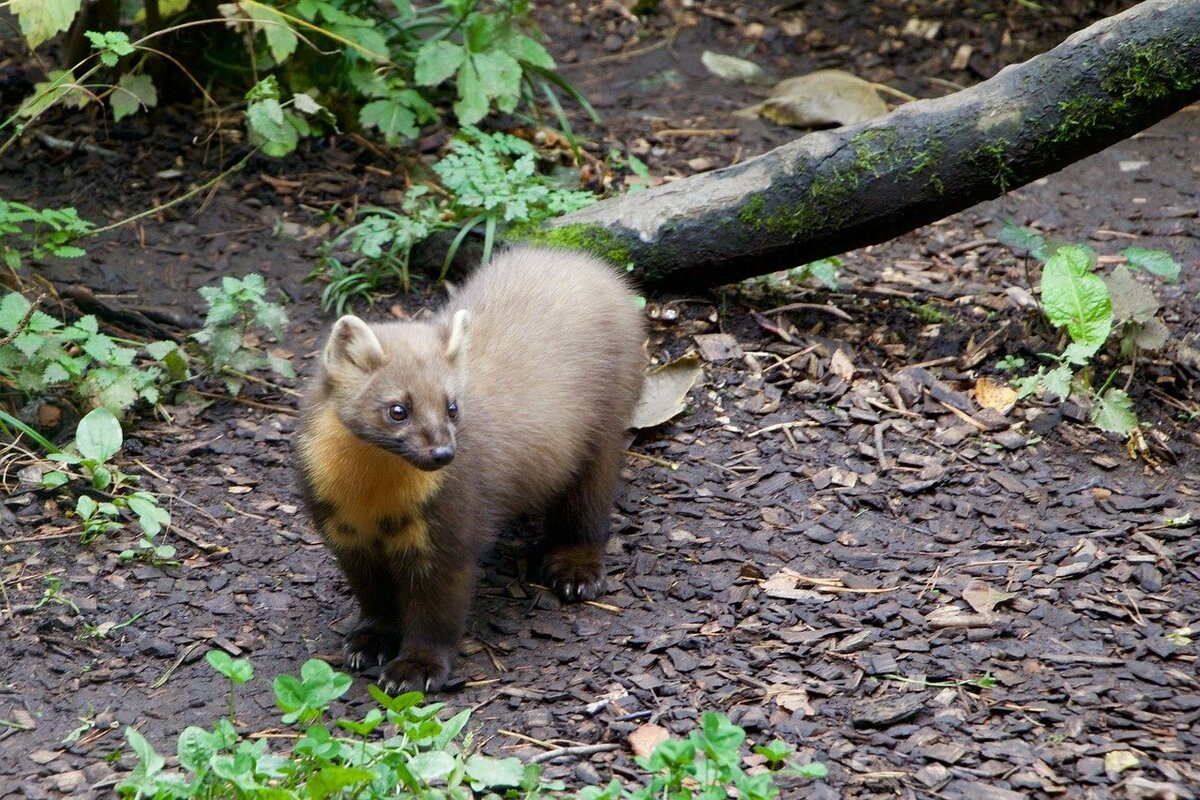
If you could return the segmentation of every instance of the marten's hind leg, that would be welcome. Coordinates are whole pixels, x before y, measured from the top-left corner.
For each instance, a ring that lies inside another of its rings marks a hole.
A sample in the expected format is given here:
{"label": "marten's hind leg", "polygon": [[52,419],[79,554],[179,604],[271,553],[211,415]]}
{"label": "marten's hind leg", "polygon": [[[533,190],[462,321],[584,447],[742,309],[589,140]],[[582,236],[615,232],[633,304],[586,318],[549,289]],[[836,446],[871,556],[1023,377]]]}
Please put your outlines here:
{"label": "marten's hind leg", "polygon": [[609,532],[609,516],[623,464],[623,451],[620,440],[604,443],[594,451],[592,457],[575,477],[565,492],[547,508],[545,522],[546,551],[542,566],[544,580],[566,601],[593,600],[605,591],[604,555]]}

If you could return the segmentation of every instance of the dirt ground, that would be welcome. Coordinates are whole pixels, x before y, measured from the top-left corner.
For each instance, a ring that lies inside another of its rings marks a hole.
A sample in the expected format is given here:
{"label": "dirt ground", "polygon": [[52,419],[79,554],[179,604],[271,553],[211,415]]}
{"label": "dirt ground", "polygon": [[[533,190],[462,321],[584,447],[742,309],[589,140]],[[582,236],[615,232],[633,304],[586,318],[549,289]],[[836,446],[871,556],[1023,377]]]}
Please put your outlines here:
{"label": "dirt ground", "polygon": [[[660,362],[697,348],[696,334],[729,333],[738,348],[709,356],[686,415],[636,439],[613,520],[606,605],[565,606],[526,579],[526,538],[515,534],[489,561],[457,671],[469,684],[443,699],[472,709],[484,751],[529,756],[552,746],[614,742],[616,750],[549,763],[547,773],[578,787],[629,771],[628,733],[648,722],[684,734],[706,709],[725,711],[758,742],[782,737],[831,769],[827,781],[785,788],[784,797],[1194,797],[1200,790],[1200,687],[1193,631],[1200,631],[1200,548],[1193,525],[1167,527],[1166,519],[1200,515],[1194,371],[1144,357],[1129,388],[1146,427],[1147,457],[1130,459],[1121,442],[1095,432],[1078,406],[1025,403],[999,421],[971,401],[972,386],[1008,353],[1032,363],[1054,344],[1022,301],[1026,268],[993,238],[1004,218],[1093,246],[1105,258],[1133,245],[1169,250],[1185,268],[1181,284],[1157,287],[1173,338],[1194,343],[1200,330],[1193,300],[1200,289],[1200,109],[1194,106],[1142,134],[1035,184],[885,244],[847,254],[839,292],[781,290],[755,282],[695,297],[650,296],[653,354]],[[302,509],[290,464],[297,399],[292,391],[257,388],[244,403],[222,400],[141,419],[128,437],[124,462],[171,505],[179,567],[119,562],[127,538],[80,546],[61,501],[21,486],[8,471],[0,517],[4,608],[0,615],[0,797],[106,796],[132,761],[107,761],[134,724],[166,754],[185,725],[208,725],[225,711],[225,686],[202,660],[213,646],[252,659],[258,677],[239,692],[242,730],[260,732],[278,726],[269,679],[316,656],[340,667],[340,636],[354,621],[354,601]],[[601,156],[613,145],[641,155],[656,176],[681,176],[755,155],[797,134],[731,114],[763,93],[708,76],[698,58],[704,49],[749,56],[782,75],[836,66],[924,98],[984,79],[1116,7],[1070,2],[1041,13],[1010,2],[672,4],[665,1],[641,24],[615,4],[548,5],[539,13],[553,53],[605,117],[602,128],[578,122]],[[319,284],[305,283],[333,209],[379,200],[403,185],[399,158],[341,135],[281,161],[256,159],[201,204],[193,200],[90,242],[87,258],[40,267],[59,288],[82,283],[118,306],[167,306],[181,316],[181,335],[199,326],[199,286],[256,270],[291,303],[286,350],[306,376],[329,320],[318,311]],[[0,166],[0,197],[42,205],[70,205],[100,224],[161,204],[213,175],[239,152],[203,143],[203,119],[177,110],[116,125],[62,116],[43,130],[100,145],[114,157],[60,151],[33,135]],[[434,291],[382,300],[372,314],[437,302]],[[989,615],[973,612],[968,599],[991,589],[1013,594]],[[80,610],[38,603],[52,575]],[[903,30],[913,14],[943,23],[931,40]],[[6,92],[31,74],[12,58],[0,65]],[[348,694],[347,716],[369,702],[361,676]],[[129,623],[101,638],[82,634],[104,623]],[[973,48],[964,70],[950,68],[962,45]],[[1131,753],[1137,764],[1117,773],[1114,753]],[[659,138],[662,128],[694,132]]]}

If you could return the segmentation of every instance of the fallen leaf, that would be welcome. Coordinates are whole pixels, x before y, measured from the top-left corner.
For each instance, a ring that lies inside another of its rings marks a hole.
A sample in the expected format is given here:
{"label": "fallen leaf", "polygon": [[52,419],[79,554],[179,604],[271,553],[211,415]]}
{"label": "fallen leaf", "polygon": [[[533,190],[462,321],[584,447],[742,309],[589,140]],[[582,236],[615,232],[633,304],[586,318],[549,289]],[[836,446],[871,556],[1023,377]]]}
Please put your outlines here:
{"label": "fallen leaf", "polygon": [[634,411],[630,427],[636,429],[652,428],[669,420],[684,410],[688,393],[702,374],[699,357],[691,352],[646,374],[641,397]]}
{"label": "fallen leaf", "polygon": [[810,703],[808,694],[802,687],[786,686],[772,686],[770,690],[770,697],[775,700],[776,705],[792,713],[800,711],[804,717],[816,716],[816,712]]}
{"label": "fallen leaf", "polygon": [[710,73],[729,81],[742,83],[759,84],[770,83],[771,79],[759,65],[747,60],[705,50],[701,56],[701,62]]}
{"label": "fallen leaf", "polygon": [[1017,596],[1012,593],[1002,592],[993,588],[982,580],[974,579],[968,582],[962,593],[963,598],[971,607],[974,611],[980,614],[991,614],[994,610],[995,606]]}
{"label": "fallen leaf", "polygon": [[980,377],[976,382],[974,389],[975,400],[981,407],[995,410],[1002,414],[1007,414],[1013,407],[1017,399],[1017,392],[1012,388],[1004,384],[986,377]]}
{"label": "fallen leaf", "polygon": [[849,356],[844,349],[839,348],[833,352],[830,361],[830,372],[834,375],[847,381],[852,380],[855,372],[855,368]]}
{"label": "fallen leaf", "polygon": [[660,726],[652,724],[643,724],[629,734],[629,742],[634,755],[648,758],[659,744],[670,739],[670,735],[668,730]]}
{"label": "fallen leaf", "polygon": [[1105,771],[1111,776],[1115,776],[1126,770],[1138,765],[1139,760],[1135,754],[1126,750],[1113,750],[1106,753],[1104,760]]}
{"label": "fallen leaf", "polygon": [[806,75],[783,80],[776,85],[768,99],[738,112],[741,116],[760,116],[777,124],[800,128],[818,128],[859,123],[885,114],[889,111],[872,84],[847,72],[836,70],[820,70]]}

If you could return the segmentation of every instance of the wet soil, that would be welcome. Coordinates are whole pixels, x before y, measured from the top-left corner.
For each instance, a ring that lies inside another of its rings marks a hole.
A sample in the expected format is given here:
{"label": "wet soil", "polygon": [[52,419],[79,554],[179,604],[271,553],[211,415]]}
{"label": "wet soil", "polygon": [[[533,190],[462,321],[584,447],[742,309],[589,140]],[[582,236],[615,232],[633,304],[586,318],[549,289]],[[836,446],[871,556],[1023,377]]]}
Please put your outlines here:
{"label": "wet soil", "polygon": [[[1200,108],[1191,107],[1142,134],[1024,189],[878,246],[846,254],[838,292],[754,282],[693,297],[648,297],[656,361],[700,349],[705,371],[683,416],[634,440],[614,518],[604,604],[566,606],[529,579],[528,538],[519,530],[489,559],[456,672],[469,682],[444,700],[472,709],[484,752],[529,756],[555,746],[614,742],[617,750],[549,762],[547,771],[576,787],[626,773],[632,762],[627,735],[647,722],[684,735],[709,708],[726,712],[758,743],[781,737],[830,767],[829,779],[783,796],[848,797],[1190,797],[1200,784],[1200,688],[1193,631],[1200,630],[1200,545],[1186,516],[1200,517],[1194,366],[1143,354],[1129,388],[1146,428],[1140,455],[1088,425],[1082,405],[1025,402],[1005,416],[980,408],[972,392],[1008,353],[1033,363],[1056,344],[1028,306],[1026,264],[994,240],[1004,218],[1093,246],[1108,265],[1129,245],[1168,249],[1185,268],[1180,284],[1156,287],[1174,339],[1193,344],[1200,329],[1193,300],[1200,289]],[[20,458],[6,462],[0,610],[0,797],[105,796],[131,761],[106,762],[133,724],[165,753],[186,724],[208,725],[225,711],[225,687],[202,660],[211,647],[253,660],[258,678],[239,692],[238,720],[247,732],[278,727],[269,678],[316,656],[340,668],[340,636],[354,622],[354,600],[302,509],[291,470],[298,386],[254,387],[243,402],[215,399],[142,417],[128,434],[122,462],[171,507],[177,567],[119,561],[133,533],[82,546],[64,501],[19,485]],[[924,97],[983,79],[1116,7],[1072,2],[1041,13],[1010,3],[830,3],[679,6],[664,2],[642,23],[615,4],[555,5],[539,13],[553,52],[605,117],[602,127],[574,120],[601,158],[612,146],[639,154],[662,179],[743,160],[797,134],[730,114],[763,94],[707,75],[698,58],[703,49],[747,55],[783,75],[834,66]],[[166,308],[179,316],[179,336],[198,327],[203,310],[195,288],[256,270],[289,302],[290,328],[278,348],[307,376],[329,320],[319,312],[320,285],[304,282],[340,208],[389,199],[404,186],[405,157],[344,136],[321,140],[281,162],[256,158],[210,193],[96,238],[84,260],[38,265],[57,288],[83,284],[112,306]],[[47,133],[96,144],[112,155],[65,151],[33,135],[0,168],[0,196],[39,205],[71,205],[100,224],[166,203],[241,156],[240,143],[209,137],[204,118],[176,110],[111,126],[67,116],[48,122]],[[426,285],[414,295],[380,299],[375,317],[438,302]],[[932,39],[903,31],[913,16],[942,23]],[[346,699],[347,716],[370,703],[360,676]],[[78,609],[40,600],[51,577]],[[1132,769],[1111,770],[1118,750],[1137,758]],[[963,46],[972,48],[963,69],[950,68]],[[987,610],[989,593],[1012,595]]]}

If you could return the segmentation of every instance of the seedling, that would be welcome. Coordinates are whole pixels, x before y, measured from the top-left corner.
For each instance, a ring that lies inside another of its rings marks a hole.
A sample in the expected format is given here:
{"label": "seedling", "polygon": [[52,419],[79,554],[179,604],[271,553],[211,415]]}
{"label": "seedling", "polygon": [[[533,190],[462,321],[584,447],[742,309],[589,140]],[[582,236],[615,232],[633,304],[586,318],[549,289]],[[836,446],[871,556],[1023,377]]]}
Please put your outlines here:
{"label": "seedling", "polygon": [[257,335],[258,329],[264,329],[277,338],[282,337],[282,328],[288,322],[283,306],[266,299],[266,283],[260,275],[249,274],[243,278],[224,276],[220,286],[200,287],[199,292],[209,307],[203,328],[192,336],[199,343],[208,371],[222,379],[231,395],[237,395],[254,370],[270,370],[286,378],[295,378],[294,369],[288,360],[265,351],[254,345],[252,336]]}

